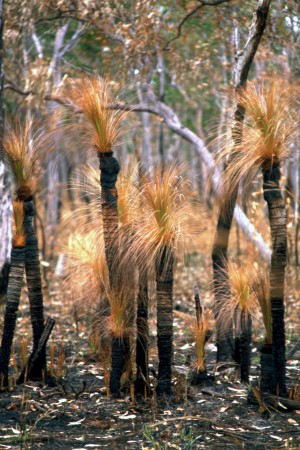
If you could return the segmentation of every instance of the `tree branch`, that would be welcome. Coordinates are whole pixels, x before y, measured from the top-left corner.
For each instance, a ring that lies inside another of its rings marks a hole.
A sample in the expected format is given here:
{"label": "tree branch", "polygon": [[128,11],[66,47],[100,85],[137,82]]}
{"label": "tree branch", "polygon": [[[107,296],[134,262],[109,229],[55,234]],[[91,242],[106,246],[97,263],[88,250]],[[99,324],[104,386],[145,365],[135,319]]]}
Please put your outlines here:
{"label": "tree branch", "polygon": [[181,36],[181,32],[184,25],[194,14],[205,6],[216,6],[223,3],[229,2],[231,0],[216,0],[212,2],[197,0],[201,3],[197,6],[181,20],[177,27],[177,34],[167,42],[163,48],[163,50],[168,50],[171,43],[176,40]]}
{"label": "tree branch", "polygon": [[33,93],[33,90],[24,90],[19,87],[16,83],[14,83],[12,79],[5,74],[4,75],[4,79],[9,83],[3,86],[3,88],[4,90],[9,89],[21,95],[26,96],[27,96]]}

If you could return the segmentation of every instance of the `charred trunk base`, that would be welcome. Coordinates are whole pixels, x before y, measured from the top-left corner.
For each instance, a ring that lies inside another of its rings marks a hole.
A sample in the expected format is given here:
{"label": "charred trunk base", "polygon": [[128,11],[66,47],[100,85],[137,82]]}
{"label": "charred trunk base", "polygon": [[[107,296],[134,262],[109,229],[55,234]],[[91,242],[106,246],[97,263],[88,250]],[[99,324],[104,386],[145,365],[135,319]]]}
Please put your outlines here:
{"label": "charred trunk base", "polygon": [[271,389],[273,384],[273,366],[272,345],[270,344],[263,344],[260,351],[260,363],[261,367],[260,380],[260,390],[263,394],[264,393],[270,392]]}
{"label": "charred trunk base", "polygon": [[209,384],[215,380],[215,377],[207,372],[206,370],[202,371],[200,371],[196,369],[192,370],[189,377],[190,379],[190,384],[193,386],[197,386],[205,384]]}
{"label": "charred trunk base", "polygon": [[217,363],[222,363],[231,362],[236,359],[234,355],[235,351],[234,352],[235,345],[234,340],[230,331],[226,336],[223,335],[218,338],[216,343],[217,349]]}
{"label": "charred trunk base", "polygon": [[135,395],[140,396],[147,398],[150,394],[149,384],[148,363],[148,333],[149,335],[148,326],[148,310],[147,306],[144,302],[140,302],[138,306],[136,323],[137,323],[136,355],[136,361],[137,373],[135,383]]}
{"label": "charred trunk base", "polygon": [[168,336],[158,336],[159,363],[158,374],[158,382],[156,390],[158,397],[171,396],[171,387],[172,371],[171,367],[172,355],[173,354],[172,349],[172,334]]}
{"label": "charred trunk base", "polygon": [[109,386],[111,395],[114,397],[119,397],[121,393],[121,377],[124,371],[125,365],[125,349],[124,340],[117,338],[112,338],[112,356],[111,365],[110,382]]}

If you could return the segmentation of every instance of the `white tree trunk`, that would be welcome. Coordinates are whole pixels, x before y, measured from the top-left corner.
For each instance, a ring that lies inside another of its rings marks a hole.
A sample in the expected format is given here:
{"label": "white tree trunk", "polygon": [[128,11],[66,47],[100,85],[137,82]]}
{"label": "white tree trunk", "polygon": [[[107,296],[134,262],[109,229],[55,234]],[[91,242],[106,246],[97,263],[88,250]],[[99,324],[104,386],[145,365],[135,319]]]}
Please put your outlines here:
{"label": "white tree trunk", "polygon": [[11,217],[12,213],[11,200],[11,196],[8,173],[6,171],[4,163],[0,160],[0,197],[1,201],[0,216],[0,234],[1,238],[0,253],[0,271],[4,264],[10,262],[12,232],[11,231]]}

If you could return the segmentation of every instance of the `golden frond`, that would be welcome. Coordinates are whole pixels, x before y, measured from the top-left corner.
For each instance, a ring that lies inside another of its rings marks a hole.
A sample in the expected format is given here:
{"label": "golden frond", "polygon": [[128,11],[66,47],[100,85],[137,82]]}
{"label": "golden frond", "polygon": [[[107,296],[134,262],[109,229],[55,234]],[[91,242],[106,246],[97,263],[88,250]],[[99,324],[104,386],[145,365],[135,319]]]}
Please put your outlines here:
{"label": "golden frond", "polygon": [[209,330],[210,322],[210,314],[208,310],[205,310],[200,321],[194,320],[193,324],[193,328],[195,339],[195,349],[197,361],[197,371],[203,371],[206,369],[205,360],[205,346],[207,334]]}
{"label": "golden frond", "polygon": [[3,148],[4,158],[15,180],[17,192],[16,195],[18,200],[30,200],[36,189],[39,180],[41,176],[41,166],[37,163],[45,152],[46,148],[46,138],[42,131],[35,126],[30,119],[26,119],[24,125],[18,122],[12,126],[7,126],[3,143]]}
{"label": "golden frond", "polygon": [[291,153],[291,144],[295,136],[297,125],[292,106],[292,94],[289,89],[285,88],[282,82],[271,80],[257,86],[249,81],[246,88],[239,93],[237,101],[245,108],[245,119],[242,130],[242,138],[240,144],[234,144],[230,132],[223,138],[224,146],[220,150],[217,159],[217,164],[225,161],[226,169],[220,186],[221,196],[221,203],[230,198],[241,180],[243,180],[243,188],[247,190],[258,172],[263,167],[271,167],[284,161]]}
{"label": "golden frond", "polygon": [[106,294],[109,300],[110,308],[110,314],[106,321],[105,328],[105,333],[110,336],[121,339],[125,337],[129,337],[132,333],[134,329],[133,323],[134,317],[134,291],[126,287],[122,289],[119,288],[114,290],[107,290]]}
{"label": "golden frond", "polygon": [[230,288],[230,293],[224,297],[222,290],[223,288],[221,284],[219,288],[221,292],[220,293],[223,297],[222,305],[220,309],[217,313],[219,322],[224,331],[228,329],[228,328],[230,322],[234,317],[237,327],[240,327],[241,318],[247,315],[251,316],[253,318],[257,318],[258,314],[257,301],[256,294],[253,288],[253,277],[255,277],[255,273],[252,264],[246,264],[242,267],[233,262],[228,262],[227,265],[226,271],[228,271]]}
{"label": "golden frond", "polygon": [[17,201],[17,200],[13,202],[13,210],[14,224],[13,243],[13,247],[16,248],[20,248],[24,247],[26,242],[24,228],[24,205],[23,201]]}
{"label": "golden frond", "polygon": [[272,344],[272,316],[271,312],[270,289],[270,285],[269,278],[266,273],[261,273],[256,276],[253,286],[262,314],[263,322],[265,329],[265,337],[264,339],[266,344]]}
{"label": "golden frond", "polygon": [[140,219],[136,222],[134,230],[135,233],[132,251],[143,259],[142,263],[146,264],[151,267],[161,252],[166,250],[179,254],[184,252],[186,242],[190,236],[201,231],[201,219],[195,217],[193,213],[193,205],[195,201],[194,195],[190,188],[189,182],[182,176],[179,168],[173,166],[163,172],[158,167],[154,173],[152,179],[146,176],[142,179],[140,197],[141,206],[140,209]]}
{"label": "golden frond", "polygon": [[117,182],[118,200],[118,215],[121,227],[122,225],[129,226],[134,224],[137,219],[140,212],[139,208],[138,189],[136,182],[138,177],[138,173],[139,165],[132,163],[127,163],[122,169],[119,174]]}
{"label": "golden frond", "polygon": [[61,90],[60,95],[72,104],[76,106],[85,119],[81,130],[86,143],[93,145],[98,153],[107,153],[112,152],[113,148],[118,144],[122,131],[122,124],[129,113],[119,108],[114,109],[110,107],[118,102],[118,92],[114,85],[106,78],[96,77],[72,79],[67,80]]}

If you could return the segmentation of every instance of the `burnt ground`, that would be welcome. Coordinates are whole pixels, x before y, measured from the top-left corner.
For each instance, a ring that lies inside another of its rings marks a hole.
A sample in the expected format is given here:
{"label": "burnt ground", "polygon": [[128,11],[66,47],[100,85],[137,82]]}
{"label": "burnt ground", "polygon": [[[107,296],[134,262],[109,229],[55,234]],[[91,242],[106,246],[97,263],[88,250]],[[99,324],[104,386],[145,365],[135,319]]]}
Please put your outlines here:
{"label": "burnt ground", "polygon": [[[52,387],[32,382],[0,392],[0,449],[103,449],[183,449],[188,450],[200,448],[211,449],[257,449],[300,448],[300,410],[290,411],[284,408],[267,405],[263,407],[247,402],[249,387],[239,383],[234,366],[221,371],[214,366],[215,346],[210,342],[207,347],[208,370],[216,378],[204,386],[190,386],[188,374],[190,369],[187,364],[193,356],[193,340],[187,329],[184,312],[193,311],[192,291],[188,282],[175,291],[175,307],[181,311],[175,313],[175,352],[173,398],[160,403],[154,397],[147,401],[138,403],[130,397],[130,389],[118,400],[108,397],[105,383],[107,371],[93,356],[93,350],[88,342],[88,334],[85,320],[74,321],[70,305],[64,298],[58,280],[45,295],[46,314],[55,317],[56,325],[50,340],[56,347],[56,371],[58,366],[57,356],[61,347],[67,352],[63,367],[63,377],[57,385]],[[24,297],[20,313],[15,350],[15,360],[19,358],[18,340],[30,331],[27,301]],[[299,361],[300,353],[296,352],[288,364],[288,384],[299,383]],[[258,378],[258,352],[254,344],[252,363],[252,383]],[[152,343],[150,360],[155,365],[157,361],[155,347]],[[294,339],[296,326],[293,322],[290,333]],[[259,331],[253,334],[259,341]],[[293,343],[288,341],[291,348]],[[152,381],[155,386],[155,377]]]}

